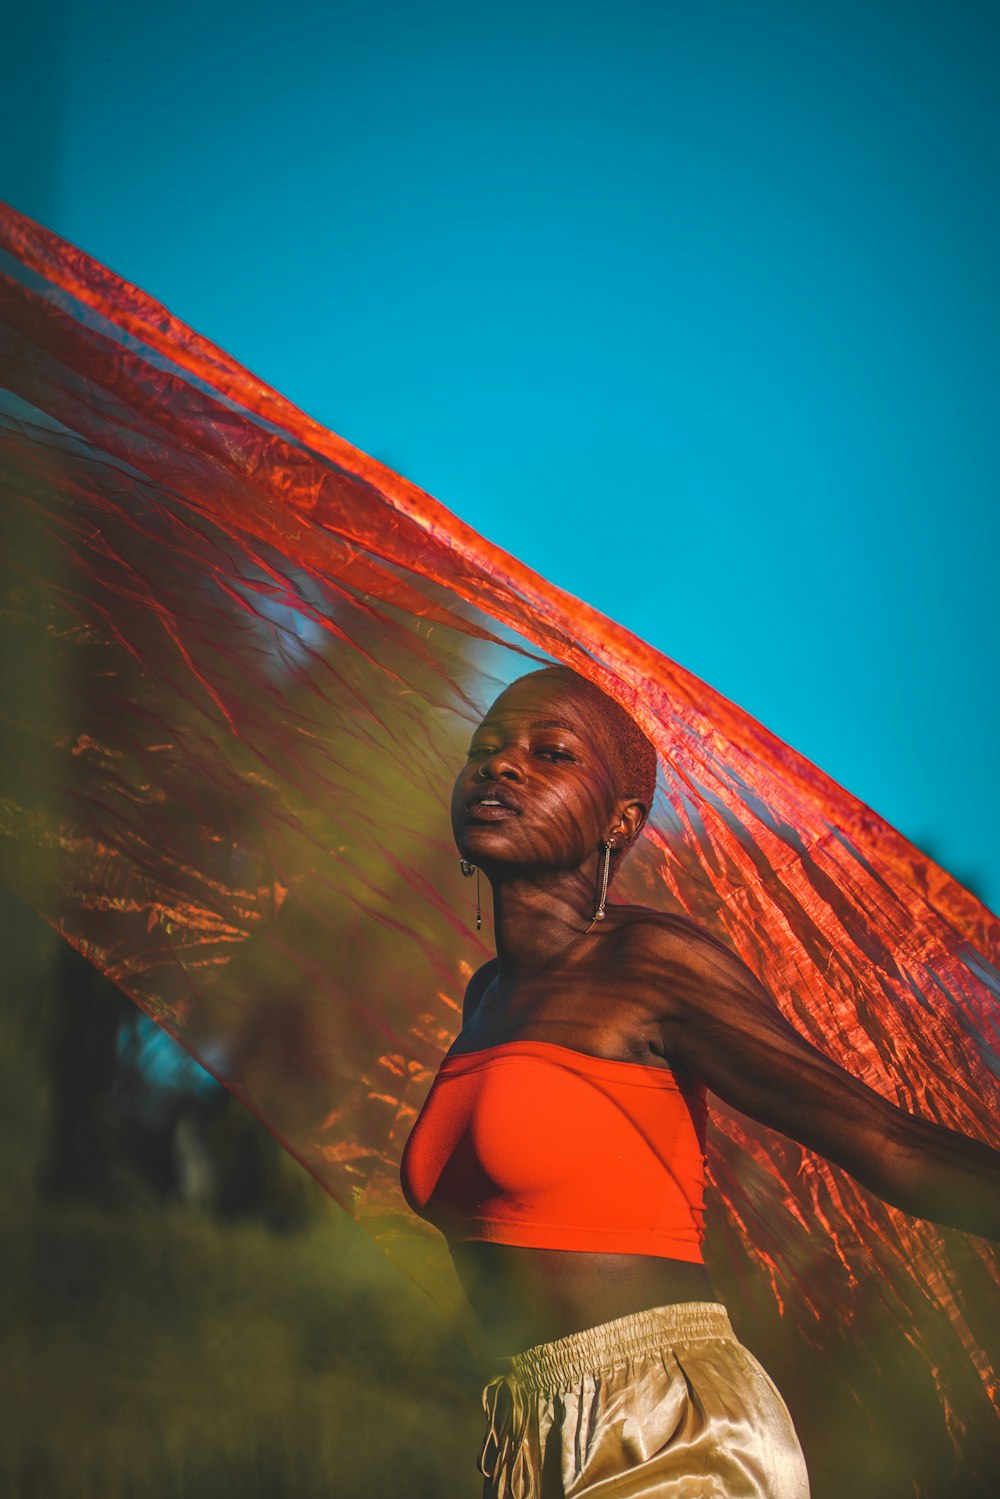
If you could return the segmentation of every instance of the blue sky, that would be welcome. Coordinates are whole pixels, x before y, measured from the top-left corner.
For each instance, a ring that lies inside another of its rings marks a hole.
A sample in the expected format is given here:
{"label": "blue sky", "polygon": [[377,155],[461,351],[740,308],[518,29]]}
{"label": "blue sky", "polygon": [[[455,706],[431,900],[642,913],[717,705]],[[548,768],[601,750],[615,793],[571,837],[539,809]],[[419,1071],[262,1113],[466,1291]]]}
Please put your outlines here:
{"label": "blue sky", "polygon": [[985,4],[794,3],[410,5],[176,3],[170,8],[41,0],[13,22],[0,195],[134,281],[321,421],[422,486],[493,541],[642,636],[753,713],[1000,908],[1000,794],[997,790],[997,553],[1000,207],[1000,12]]}

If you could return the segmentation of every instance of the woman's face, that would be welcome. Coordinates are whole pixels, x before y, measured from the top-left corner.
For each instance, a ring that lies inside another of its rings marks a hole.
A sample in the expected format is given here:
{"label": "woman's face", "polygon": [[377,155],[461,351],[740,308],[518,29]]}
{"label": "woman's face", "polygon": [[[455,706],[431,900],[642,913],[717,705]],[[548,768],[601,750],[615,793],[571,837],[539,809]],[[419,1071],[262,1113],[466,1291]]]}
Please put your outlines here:
{"label": "woman's face", "polygon": [[605,730],[595,707],[545,677],[520,680],[501,694],[473,735],[468,758],[455,783],[451,806],[453,831],[460,854],[489,873],[491,867],[535,867],[575,870],[597,851],[612,827],[616,791],[605,745]]}

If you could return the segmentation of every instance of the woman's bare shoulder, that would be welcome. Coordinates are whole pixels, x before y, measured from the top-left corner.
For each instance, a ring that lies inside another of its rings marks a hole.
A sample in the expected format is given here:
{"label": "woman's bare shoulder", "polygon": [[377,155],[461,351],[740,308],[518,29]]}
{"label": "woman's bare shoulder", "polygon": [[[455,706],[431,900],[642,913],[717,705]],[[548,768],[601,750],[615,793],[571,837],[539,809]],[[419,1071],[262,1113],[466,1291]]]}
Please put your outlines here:
{"label": "woman's bare shoulder", "polygon": [[639,905],[616,905],[613,909],[615,917],[614,931],[629,944],[664,956],[677,955],[688,949],[694,954],[701,950],[715,949],[732,955],[734,949],[693,918],[684,914],[665,911]]}

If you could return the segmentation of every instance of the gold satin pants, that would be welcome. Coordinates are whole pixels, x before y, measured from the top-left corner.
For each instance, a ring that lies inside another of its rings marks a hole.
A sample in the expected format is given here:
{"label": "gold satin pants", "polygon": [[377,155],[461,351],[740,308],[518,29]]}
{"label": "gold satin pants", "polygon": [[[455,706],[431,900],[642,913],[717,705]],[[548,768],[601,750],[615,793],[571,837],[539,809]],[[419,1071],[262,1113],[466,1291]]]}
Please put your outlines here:
{"label": "gold satin pants", "polygon": [[677,1303],[629,1315],[495,1362],[499,1371],[482,1391],[489,1428],[479,1457],[484,1499],[723,1499],[809,1499],[809,1485],[804,1459],[787,1407],[766,1372],[734,1335],[725,1307],[715,1303]]}

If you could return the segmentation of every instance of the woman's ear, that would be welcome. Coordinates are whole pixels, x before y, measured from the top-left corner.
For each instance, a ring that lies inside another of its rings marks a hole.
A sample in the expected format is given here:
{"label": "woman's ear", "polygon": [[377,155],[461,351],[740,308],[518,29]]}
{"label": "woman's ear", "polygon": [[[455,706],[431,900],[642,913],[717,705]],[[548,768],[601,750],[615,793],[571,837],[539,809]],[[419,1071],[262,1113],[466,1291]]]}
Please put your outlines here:
{"label": "woman's ear", "polygon": [[621,799],[616,805],[616,820],[612,831],[621,836],[625,846],[630,845],[639,834],[648,816],[648,810],[642,802],[630,799]]}

